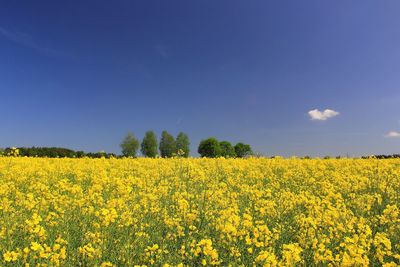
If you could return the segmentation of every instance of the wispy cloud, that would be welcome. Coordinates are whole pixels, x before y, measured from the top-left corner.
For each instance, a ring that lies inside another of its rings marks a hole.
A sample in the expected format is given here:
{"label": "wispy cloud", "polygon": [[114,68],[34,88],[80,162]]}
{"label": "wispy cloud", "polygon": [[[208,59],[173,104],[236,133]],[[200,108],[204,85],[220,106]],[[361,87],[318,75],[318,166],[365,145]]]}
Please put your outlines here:
{"label": "wispy cloud", "polygon": [[317,120],[324,121],[328,119],[339,115],[340,113],[334,110],[328,109],[323,110],[325,111],[320,111],[317,109],[313,109],[308,112],[309,117],[310,115],[311,120]]}
{"label": "wispy cloud", "polygon": [[158,44],[154,46],[155,52],[164,59],[169,59],[170,57],[170,53],[168,52],[169,48],[167,46]]}
{"label": "wispy cloud", "polygon": [[18,31],[12,31],[8,30],[3,27],[0,26],[0,36],[2,36],[6,39],[17,44],[21,45],[40,52],[50,56],[64,56],[67,55],[63,52],[37,43],[31,35],[27,33]]}
{"label": "wispy cloud", "polygon": [[400,138],[400,132],[395,131],[391,131],[389,132],[384,136],[387,138]]}

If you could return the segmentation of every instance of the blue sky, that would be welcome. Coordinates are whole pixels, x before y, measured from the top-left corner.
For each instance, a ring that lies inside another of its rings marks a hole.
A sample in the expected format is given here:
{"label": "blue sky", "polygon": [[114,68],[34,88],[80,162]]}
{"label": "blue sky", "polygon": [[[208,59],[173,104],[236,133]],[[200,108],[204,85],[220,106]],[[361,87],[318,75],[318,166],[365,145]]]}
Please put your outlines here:
{"label": "blue sky", "polygon": [[400,1],[307,1],[260,1],[213,0],[195,1],[180,0],[162,1],[2,1],[0,12],[0,147],[13,146],[60,146],[91,151],[119,152],[119,142],[129,130],[141,139],[147,129],[152,129],[159,135],[164,128],[174,134],[183,131],[190,135],[193,155],[201,138],[212,136],[233,142],[242,141],[251,144],[254,150],[269,155],[358,155],[400,153]]}

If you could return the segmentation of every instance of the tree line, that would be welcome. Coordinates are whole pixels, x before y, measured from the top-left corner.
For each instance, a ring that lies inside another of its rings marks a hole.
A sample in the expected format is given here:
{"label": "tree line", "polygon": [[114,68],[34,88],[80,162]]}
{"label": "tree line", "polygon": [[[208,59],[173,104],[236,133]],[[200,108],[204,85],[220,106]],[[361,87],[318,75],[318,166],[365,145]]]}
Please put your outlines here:
{"label": "tree line", "polygon": [[100,158],[104,157],[106,158],[117,157],[117,155],[113,153],[107,153],[103,151],[99,152],[91,153],[92,152],[87,153],[83,151],[76,151],[71,149],[56,147],[25,147],[11,148],[9,147],[4,149],[0,149],[0,155],[14,155],[32,157],[37,157],[60,158],[81,158],[85,157],[94,158]]}
{"label": "tree line", "polygon": [[126,157],[136,157],[138,153],[139,147],[141,152],[143,156],[148,157],[154,158],[160,155],[161,157],[166,158],[176,156],[184,157],[188,157],[190,152],[190,143],[188,135],[182,132],[179,133],[175,139],[171,134],[164,130],[161,135],[161,138],[159,144],[156,134],[152,131],[147,131],[141,143],[139,141],[134,135],[133,133],[129,132],[120,145],[121,149],[122,155]]}
{"label": "tree line", "polygon": [[[0,155],[15,155],[17,150],[18,156],[37,157],[60,158],[66,157],[69,158],[77,158],[90,157],[88,158],[134,157],[138,157],[139,149],[143,156],[152,158],[159,157],[168,158],[176,156],[181,157],[189,157],[190,151],[190,141],[188,135],[183,132],[179,132],[177,136],[175,137],[166,131],[162,131],[160,141],[154,131],[151,130],[146,132],[141,142],[135,136],[132,132],[129,132],[122,141],[120,145],[122,155],[117,155],[113,153],[107,153],[103,151],[94,153],[87,153],[83,151],[76,151],[71,149],[56,147],[24,147],[0,149]],[[218,157],[233,158],[237,157],[241,158],[249,156],[253,154],[250,144],[238,143],[234,145],[227,141],[219,141],[215,138],[211,137],[203,140],[199,144],[197,152],[203,157],[213,158]]]}
{"label": "tree line", "polygon": [[[182,132],[179,133],[176,138],[164,130],[161,135],[159,145],[156,134],[152,131],[147,131],[141,143],[139,141],[134,135],[133,133],[129,133],[124,139],[121,144],[122,154],[125,156],[136,157],[139,147],[143,156],[153,158],[159,155],[164,158],[176,156],[187,157],[189,156],[190,148],[189,149],[190,143],[188,135]],[[249,144],[237,143],[234,147],[229,141],[219,141],[215,138],[211,137],[201,141],[198,147],[198,152],[201,157],[207,157],[211,158],[220,157],[232,158],[237,157],[246,157],[252,155],[252,150]]]}

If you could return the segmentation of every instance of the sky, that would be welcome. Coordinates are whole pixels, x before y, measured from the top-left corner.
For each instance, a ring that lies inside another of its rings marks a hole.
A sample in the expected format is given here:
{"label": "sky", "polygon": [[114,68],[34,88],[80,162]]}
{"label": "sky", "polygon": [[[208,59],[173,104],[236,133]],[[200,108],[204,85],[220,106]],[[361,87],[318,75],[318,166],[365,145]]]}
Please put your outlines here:
{"label": "sky", "polygon": [[94,152],[103,150],[116,153],[120,152],[119,144],[129,130],[141,139],[147,130],[154,130],[159,137],[163,129],[175,135],[180,131],[187,132],[191,141],[191,155],[196,156],[199,141],[210,136],[235,143],[242,142],[250,144],[254,151],[265,155],[300,156],[348,155],[352,156],[400,153],[400,1],[339,0],[335,1],[239,0],[102,1],[34,1],[2,0],[0,13],[0,147],[17,146],[57,146]]}

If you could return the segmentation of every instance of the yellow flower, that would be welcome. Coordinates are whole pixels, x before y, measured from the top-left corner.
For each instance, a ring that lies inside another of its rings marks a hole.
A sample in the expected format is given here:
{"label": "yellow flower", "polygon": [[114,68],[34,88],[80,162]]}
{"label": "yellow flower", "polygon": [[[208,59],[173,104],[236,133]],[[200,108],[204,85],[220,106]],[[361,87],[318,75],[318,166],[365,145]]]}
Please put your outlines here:
{"label": "yellow flower", "polygon": [[19,253],[12,251],[8,251],[4,253],[3,256],[5,262],[13,262],[18,260],[19,254]]}
{"label": "yellow flower", "polygon": [[32,242],[31,245],[31,249],[34,251],[43,251],[44,249],[42,245],[36,242]]}
{"label": "yellow flower", "polygon": [[104,267],[114,267],[115,265],[113,263],[109,262],[104,262],[99,266]]}
{"label": "yellow flower", "polygon": [[300,262],[301,260],[301,254],[302,250],[299,246],[299,245],[295,243],[293,244],[284,244],[283,247],[282,256],[285,263],[285,264],[292,265],[293,265]]}

